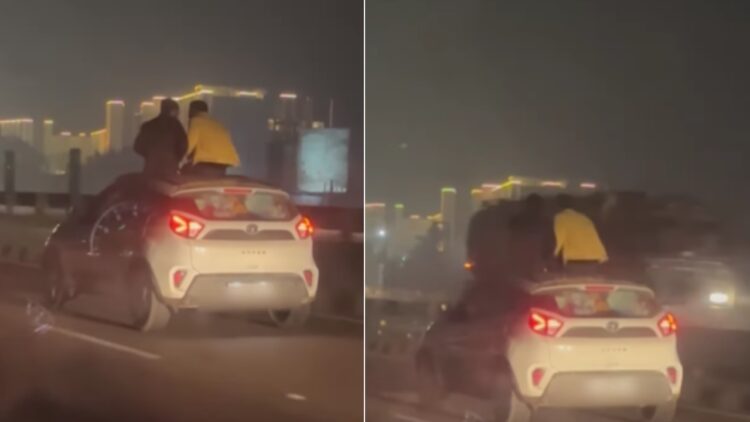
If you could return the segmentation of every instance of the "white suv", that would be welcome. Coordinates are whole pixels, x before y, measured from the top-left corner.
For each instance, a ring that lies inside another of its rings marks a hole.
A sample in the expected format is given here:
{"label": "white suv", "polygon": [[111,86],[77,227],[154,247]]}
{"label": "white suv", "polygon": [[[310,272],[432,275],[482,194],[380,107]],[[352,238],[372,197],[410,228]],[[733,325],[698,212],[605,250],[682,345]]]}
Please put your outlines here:
{"label": "white suv", "polygon": [[417,356],[417,367],[424,397],[434,401],[450,390],[483,395],[497,401],[498,421],[528,421],[539,408],[636,408],[643,421],[670,421],[673,417],[682,382],[682,367],[677,353],[675,333],[677,326],[675,317],[658,306],[650,289],[629,283],[614,283],[599,279],[562,279],[530,286],[522,306],[508,314],[473,317],[464,311],[449,311],[446,318],[432,326]]}
{"label": "white suv", "polygon": [[239,177],[205,180],[185,178],[169,183],[151,181],[139,175],[128,175],[121,178],[57,227],[47,242],[43,262],[47,278],[47,301],[55,308],[80,293],[111,294],[128,301],[135,327],[145,331],[161,328],[167,324],[171,314],[185,308],[218,312],[267,311],[278,325],[298,325],[306,322],[318,285],[318,270],[313,258],[312,245],[313,228],[310,220],[299,213],[286,193],[270,186]]}

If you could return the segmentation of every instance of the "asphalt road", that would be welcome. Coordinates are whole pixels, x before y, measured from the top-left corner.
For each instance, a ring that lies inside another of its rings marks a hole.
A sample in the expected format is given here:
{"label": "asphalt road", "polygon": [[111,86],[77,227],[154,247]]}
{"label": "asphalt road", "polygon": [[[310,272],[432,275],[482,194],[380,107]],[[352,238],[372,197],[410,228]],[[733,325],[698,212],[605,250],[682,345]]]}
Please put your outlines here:
{"label": "asphalt road", "polygon": [[65,311],[47,316],[42,308],[27,304],[37,302],[33,287],[35,282],[34,273],[1,266],[0,271],[0,399],[0,420],[37,421],[77,420],[82,421],[246,421],[250,420],[351,422],[363,420],[362,325],[355,321],[316,317],[306,328],[295,331],[281,330],[268,324],[263,318],[253,319],[235,316],[179,315],[165,332],[144,334],[125,327],[122,304],[100,298],[81,298],[69,304]]}
{"label": "asphalt road", "polygon": [[[492,418],[492,403],[463,395],[450,394],[440,405],[428,408],[421,404],[415,387],[413,368],[409,362],[397,357],[378,357],[368,356],[366,364],[367,376],[367,422],[495,422]],[[634,422],[639,421],[633,410],[627,410],[590,412],[566,410],[546,410],[535,416],[534,422]],[[682,403],[673,422],[727,422],[750,421],[750,414],[746,415],[716,410]]]}

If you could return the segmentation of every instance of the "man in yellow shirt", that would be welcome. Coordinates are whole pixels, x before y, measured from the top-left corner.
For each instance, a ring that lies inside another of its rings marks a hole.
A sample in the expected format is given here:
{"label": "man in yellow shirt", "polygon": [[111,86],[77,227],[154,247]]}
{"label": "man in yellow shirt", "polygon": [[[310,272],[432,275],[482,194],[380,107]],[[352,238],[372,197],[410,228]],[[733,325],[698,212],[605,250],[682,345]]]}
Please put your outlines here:
{"label": "man in yellow shirt", "polygon": [[564,267],[569,270],[581,269],[581,272],[590,272],[608,260],[607,252],[591,219],[585,215],[573,209],[573,198],[568,195],[559,195],[557,200],[560,210],[554,217],[554,230],[556,241],[555,256],[561,258]]}
{"label": "man in yellow shirt", "polygon": [[223,125],[211,117],[208,113],[208,104],[204,101],[198,100],[190,103],[189,108],[188,143],[187,155],[190,163],[184,172],[190,174],[218,177],[225,175],[228,168],[238,166],[240,161],[229,132]]}

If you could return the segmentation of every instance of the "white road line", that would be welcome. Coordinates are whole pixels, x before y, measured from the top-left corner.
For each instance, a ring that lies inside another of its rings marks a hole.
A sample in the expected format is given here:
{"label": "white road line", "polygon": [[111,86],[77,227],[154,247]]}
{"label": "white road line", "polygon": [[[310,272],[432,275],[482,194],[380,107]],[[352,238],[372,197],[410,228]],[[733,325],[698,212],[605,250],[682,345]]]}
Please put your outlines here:
{"label": "white road line", "polygon": [[686,406],[682,405],[678,407],[683,409],[700,413],[710,414],[723,417],[728,418],[745,421],[750,421],[750,415],[732,412],[713,409],[701,407],[693,406]]}
{"label": "white road line", "polygon": [[48,332],[54,332],[68,337],[73,338],[122,352],[128,353],[145,359],[154,360],[158,360],[162,359],[162,356],[149,352],[96,337],[82,333],[55,326],[49,328]]}
{"label": "white road line", "polygon": [[339,316],[334,315],[322,314],[314,314],[314,316],[321,319],[325,319],[329,320],[346,322],[359,325],[363,324],[363,321],[359,319]]}

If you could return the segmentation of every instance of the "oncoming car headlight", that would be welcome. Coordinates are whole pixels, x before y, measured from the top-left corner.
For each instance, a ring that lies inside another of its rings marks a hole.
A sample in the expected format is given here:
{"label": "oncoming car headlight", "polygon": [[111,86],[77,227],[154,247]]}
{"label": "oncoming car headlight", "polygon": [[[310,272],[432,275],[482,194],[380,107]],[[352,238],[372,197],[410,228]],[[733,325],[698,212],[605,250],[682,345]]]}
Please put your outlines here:
{"label": "oncoming car headlight", "polygon": [[728,294],[723,292],[713,292],[709,294],[709,302],[714,305],[728,305],[729,303],[730,298]]}

